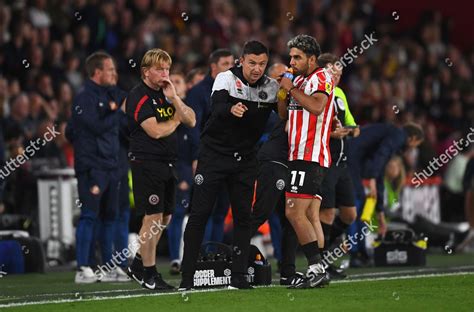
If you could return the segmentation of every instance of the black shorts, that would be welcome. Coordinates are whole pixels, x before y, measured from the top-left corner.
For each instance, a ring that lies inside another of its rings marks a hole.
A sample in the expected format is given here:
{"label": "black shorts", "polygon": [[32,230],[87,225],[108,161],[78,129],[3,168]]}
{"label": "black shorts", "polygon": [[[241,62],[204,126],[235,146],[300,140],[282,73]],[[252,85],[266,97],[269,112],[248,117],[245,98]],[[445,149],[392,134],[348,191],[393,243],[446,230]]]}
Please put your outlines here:
{"label": "black shorts", "polygon": [[351,207],[355,206],[354,188],[349,170],[346,163],[342,163],[338,166],[333,165],[329,169],[321,187],[322,197],[321,209],[336,208],[343,206],[346,207]]}
{"label": "black shorts", "polygon": [[136,160],[130,161],[131,167],[133,187],[133,191],[135,206],[139,215],[150,215],[160,213],[167,215],[172,214],[175,208],[177,177],[175,168],[173,164],[165,162],[143,161]]}
{"label": "black shorts", "polygon": [[299,160],[288,162],[288,183],[286,187],[286,196],[294,198],[317,198],[321,200],[321,185],[325,175],[327,168],[321,167],[318,163]]}

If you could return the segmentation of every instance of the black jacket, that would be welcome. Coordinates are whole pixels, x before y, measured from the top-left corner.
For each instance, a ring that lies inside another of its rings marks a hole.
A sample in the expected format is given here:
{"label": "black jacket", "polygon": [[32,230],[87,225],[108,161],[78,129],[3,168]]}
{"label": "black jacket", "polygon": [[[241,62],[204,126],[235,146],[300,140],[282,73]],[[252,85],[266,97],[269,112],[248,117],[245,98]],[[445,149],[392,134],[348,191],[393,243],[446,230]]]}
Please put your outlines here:
{"label": "black jacket", "polygon": [[[256,144],[259,140],[265,129],[266,122],[272,110],[277,110],[277,100],[276,96],[279,86],[276,80],[270,78],[264,75],[254,84],[249,84],[243,76],[242,67],[235,67],[227,71],[218,74],[213,84],[211,99],[211,114],[206,124],[201,136],[201,147],[208,148],[225,155],[236,155],[247,156],[255,153]],[[231,107],[239,102],[243,104],[249,109],[244,114],[242,118],[235,117],[230,111]]]}

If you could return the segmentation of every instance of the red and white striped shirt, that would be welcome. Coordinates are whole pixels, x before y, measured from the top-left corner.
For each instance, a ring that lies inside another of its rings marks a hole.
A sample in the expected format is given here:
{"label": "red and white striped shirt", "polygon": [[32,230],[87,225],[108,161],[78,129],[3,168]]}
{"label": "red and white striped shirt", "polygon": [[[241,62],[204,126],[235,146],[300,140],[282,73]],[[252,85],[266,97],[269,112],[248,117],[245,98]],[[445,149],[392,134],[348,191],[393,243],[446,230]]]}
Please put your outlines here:
{"label": "red and white striped shirt", "polygon": [[329,167],[331,164],[331,156],[329,148],[329,144],[331,128],[334,112],[333,95],[334,83],[332,77],[326,69],[318,68],[313,73],[306,77],[302,75],[295,78],[293,84],[307,95],[312,95],[317,92],[322,92],[328,95],[328,100],[322,113],[318,116],[309,112],[305,109],[292,97],[290,98],[289,109],[289,129],[288,133],[289,145],[289,161],[297,160],[301,160],[319,163],[322,167]]}

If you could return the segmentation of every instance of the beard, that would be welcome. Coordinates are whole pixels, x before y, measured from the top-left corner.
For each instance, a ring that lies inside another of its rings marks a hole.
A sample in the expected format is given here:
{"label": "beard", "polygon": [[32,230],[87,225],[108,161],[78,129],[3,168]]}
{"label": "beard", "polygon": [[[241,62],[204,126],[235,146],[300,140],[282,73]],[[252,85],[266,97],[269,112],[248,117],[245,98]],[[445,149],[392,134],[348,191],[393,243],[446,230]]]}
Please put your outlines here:
{"label": "beard", "polygon": [[301,75],[306,76],[308,74],[309,64],[305,64],[305,66],[298,69],[293,68],[293,69],[295,72],[295,76]]}
{"label": "beard", "polygon": [[292,66],[293,72],[295,77],[300,75],[304,75],[305,73],[305,71],[300,70],[302,69],[293,68]]}

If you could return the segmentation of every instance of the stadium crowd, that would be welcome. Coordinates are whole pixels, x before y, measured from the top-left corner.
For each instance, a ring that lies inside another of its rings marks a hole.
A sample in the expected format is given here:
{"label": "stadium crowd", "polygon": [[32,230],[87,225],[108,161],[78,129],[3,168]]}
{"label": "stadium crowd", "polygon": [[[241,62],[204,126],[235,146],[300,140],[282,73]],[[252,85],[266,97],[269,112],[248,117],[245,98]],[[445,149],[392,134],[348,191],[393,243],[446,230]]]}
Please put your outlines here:
{"label": "stadium crowd", "polygon": [[[73,147],[65,137],[66,125],[71,116],[73,98],[86,81],[85,64],[88,55],[102,49],[115,58],[118,75],[118,86],[127,92],[140,81],[140,60],[147,50],[160,46],[173,57],[172,80],[184,100],[186,92],[208,74],[208,56],[218,48],[227,48],[237,57],[245,41],[254,39],[262,42],[270,48],[270,63],[289,63],[287,41],[297,34],[308,34],[317,38],[322,51],[348,57],[340,85],[345,91],[353,114],[360,125],[383,122],[400,125],[413,120],[425,129],[426,139],[415,153],[406,154],[403,160],[403,171],[409,176],[426,168],[435,156],[443,153],[455,140],[466,137],[474,123],[474,86],[472,82],[474,67],[474,50],[462,51],[450,44],[448,22],[439,12],[427,12],[410,33],[399,33],[392,27],[390,18],[378,15],[371,0],[351,1],[277,1],[264,5],[242,0],[213,0],[200,4],[184,0],[150,0],[116,1],[58,0],[0,1],[0,163],[20,155],[31,140],[41,137],[49,127],[55,127],[61,133],[23,165],[6,176],[2,173],[0,197],[0,213],[11,213],[29,216],[35,223],[37,211],[36,174],[42,170],[55,168],[74,167]],[[447,177],[443,192],[446,203],[456,201],[455,213],[442,210],[446,220],[463,220],[463,189],[459,182],[473,153],[466,149],[461,152],[464,164],[451,163],[432,174]],[[359,55],[348,54],[349,49],[358,45],[371,33],[375,42]]]}

